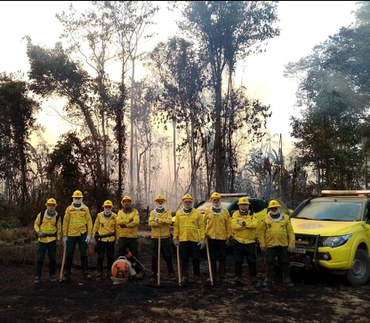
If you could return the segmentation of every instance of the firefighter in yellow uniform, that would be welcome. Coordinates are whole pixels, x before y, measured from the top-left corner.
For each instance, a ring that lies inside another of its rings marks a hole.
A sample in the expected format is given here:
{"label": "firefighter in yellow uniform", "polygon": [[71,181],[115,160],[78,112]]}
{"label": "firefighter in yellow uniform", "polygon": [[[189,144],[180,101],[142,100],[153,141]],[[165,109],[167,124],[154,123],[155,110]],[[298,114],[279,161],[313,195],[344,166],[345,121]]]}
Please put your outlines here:
{"label": "firefighter in yellow uniform", "polygon": [[[210,208],[206,209],[204,219],[206,225],[205,234],[209,248],[209,250],[213,279],[214,282],[218,272],[218,278],[221,282],[225,275],[225,264],[227,252],[227,245],[226,243],[229,238],[231,233],[230,226],[230,215],[228,210],[221,206],[221,195],[215,191],[210,198],[212,204]],[[218,264],[218,271],[217,270],[217,262]]]}
{"label": "firefighter in yellow uniform", "polygon": [[97,273],[96,280],[99,281],[103,278],[103,268],[105,253],[107,257],[107,274],[110,276],[112,266],[114,262],[115,250],[115,242],[116,218],[116,214],[112,212],[113,204],[111,200],[106,200],[103,204],[104,211],[99,213],[98,214],[95,220],[93,228],[93,241],[95,245],[94,249],[97,255]]}
{"label": "firefighter in yellow uniform", "polygon": [[93,227],[92,223],[92,219],[89,208],[83,203],[83,193],[79,190],[75,190],[72,196],[73,200],[71,205],[66,208],[62,227],[63,235],[63,242],[66,246],[66,266],[63,278],[63,281],[69,281],[73,261],[74,251],[77,244],[79,245],[79,250],[81,262],[81,266],[84,278],[85,279],[91,279],[91,276],[88,272],[87,246],[92,240],[92,231]]}
{"label": "firefighter in yellow uniform", "polygon": [[156,206],[150,213],[148,223],[151,228],[152,256],[152,272],[151,281],[155,281],[157,277],[158,271],[158,250],[159,236],[160,238],[160,253],[163,257],[166,263],[168,275],[169,279],[174,280],[175,278],[174,270],[172,260],[170,238],[170,226],[172,223],[172,214],[171,210],[166,209],[165,204],[166,201],[164,195],[158,195],[155,199]]}
{"label": "firefighter in yellow uniform", "polygon": [[48,253],[49,265],[49,281],[56,281],[56,242],[61,239],[61,220],[56,210],[57,204],[55,198],[49,198],[46,203],[46,210],[39,213],[36,218],[34,222],[34,229],[38,238],[38,241],[36,257],[36,272],[34,282],[36,284],[40,283],[41,277],[41,272],[46,253]]}
{"label": "firefighter in yellow uniform", "polygon": [[231,228],[233,233],[234,247],[233,245],[235,265],[235,276],[234,281],[236,285],[241,285],[242,268],[245,257],[247,261],[252,285],[257,288],[261,286],[257,278],[257,244],[256,244],[258,235],[257,230],[258,230],[259,222],[253,213],[249,208],[250,203],[248,197],[241,197],[238,201],[239,210],[235,211],[233,214],[231,222]]}
{"label": "firefighter in yellow uniform", "polygon": [[275,259],[277,259],[282,269],[283,277],[283,281],[287,287],[294,287],[293,283],[291,282],[290,267],[290,252],[292,251],[295,245],[295,235],[288,215],[281,214],[280,210],[281,204],[276,200],[271,200],[268,205],[268,211],[264,218],[263,218],[259,232],[259,239],[261,251],[265,252],[266,262],[266,277],[264,286],[268,288],[272,288],[272,284],[274,279]]}
{"label": "firefighter in yellow uniform", "polygon": [[[133,207],[133,201],[130,196],[124,196],[121,201],[122,208],[118,211],[116,219],[116,238],[118,239],[117,252],[117,258],[121,256],[125,256],[130,252],[136,259],[138,256],[138,229],[140,222],[140,218],[139,213],[137,209]],[[133,265],[135,269],[140,270],[134,263]]]}
{"label": "firefighter in yellow uniform", "polygon": [[174,232],[173,241],[176,246],[179,245],[181,263],[182,279],[182,284],[186,285],[189,278],[188,270],[189,260],[192,259],[193,271],[194,279],[196,283],[201,283],[200,272],[200,249],[204,247],[206,242],[205,239],[205,226],[203,217],[199,210],[193,208],[194,198],[189,194],[185,194],[182,198],[183,207],[176,212],[174,224]]}

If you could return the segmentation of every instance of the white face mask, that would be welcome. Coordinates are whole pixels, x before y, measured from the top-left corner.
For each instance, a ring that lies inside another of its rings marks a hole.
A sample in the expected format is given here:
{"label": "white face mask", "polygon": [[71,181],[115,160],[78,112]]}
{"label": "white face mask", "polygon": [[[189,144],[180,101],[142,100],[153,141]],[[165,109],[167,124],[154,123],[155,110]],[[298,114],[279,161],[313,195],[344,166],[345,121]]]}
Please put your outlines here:
{"label": "white face mask", "polygon": [[73,198],[73,204],[81,204],[82,202],[82,198]]}

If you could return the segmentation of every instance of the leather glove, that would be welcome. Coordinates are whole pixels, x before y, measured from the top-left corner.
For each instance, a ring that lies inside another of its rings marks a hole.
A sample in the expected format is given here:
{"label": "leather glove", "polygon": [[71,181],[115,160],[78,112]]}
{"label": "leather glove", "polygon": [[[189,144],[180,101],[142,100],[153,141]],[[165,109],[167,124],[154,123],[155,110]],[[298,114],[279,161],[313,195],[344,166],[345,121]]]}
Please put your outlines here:
{"label": "leather glove", "polygon": [[180,244],[178,240],[177,239],[173,239],[173,243],[175,246],[179,246]]}
{"label": "leather glove", "polygon": [[68,238],[67,236],[64,236],[62,240],[64,245],[66,245]]}
{"label": "leather glove", "polygon": [[90,243],[92,239],[91,235],[88,234],[86,237],[85,241],[88,245]]}
{"label": "leather glove", "polygon": [[294,247],[288,247],[289,254],[290,253],[292,253],[294,249]]}
{"label": "leather glove", "polygon": [[92,238],[91,241],[92,244],[96,244],[96,242],[95,238]]}
{"label": "leather glove", "polygon": [[201,250],[202,249],[206,246],[206,242],[207,240],[206,239],[202,239],[202,240],[198,242],[198,247],[199,245]]}
{"label": "leather glove", "polygon": [[44,237],[45,235],[42,231],[38,231],[40,232],[37,232],[37,236],[40,237]]}

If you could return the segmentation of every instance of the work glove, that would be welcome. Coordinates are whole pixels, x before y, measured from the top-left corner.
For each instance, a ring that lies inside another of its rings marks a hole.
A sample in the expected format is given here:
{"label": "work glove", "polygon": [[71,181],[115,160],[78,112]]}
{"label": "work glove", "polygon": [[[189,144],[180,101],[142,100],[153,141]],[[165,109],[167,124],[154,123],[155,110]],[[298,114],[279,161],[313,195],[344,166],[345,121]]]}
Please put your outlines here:
{"label": "work glove", "polygon": [[86,237],[85,241],[88,245],[92,240],[92,238],[90,234],[89,233]]}
{"label": "work glove", "polygon": [[241,226],[245,226],[245,222],[243,221],[238,221],[237,223]]}
{"label": "work glove", "polygon": [[173,239],[173,243],[175,246],[179,246],[180,244],[178,240],[177,239]]}
{"label": "work glove", "polygon": [[294,249],[294,247],[288,247],[289,254],[290,253],[292,253]]}
{"label": "work glove", "polygon": [[266,247],[262,246],[260,246],[260,249],[263,254],[266,250]]}
{"label": "work glove", "polygon": [[198,242],[198,247],[199,245],[201,250],[202,249],[206,246],[206,242],[207,240],[206,239],[202,239],[202,240]]}
{"label": "work glove", "polygon": [[44,237],[45,235],[42,231],[38,231],[40,232],[37,232],[37,236],[40,237]]}
{"label": "work glove", "polygon": [[91,239],[91,243],[93,244],[96,244],[96,241],[94,237]]}
{"label": "work glove", "polygon": [[63,244],[66,245],[68,238],[67,236],[64,236],[62,240],[63,240]]}

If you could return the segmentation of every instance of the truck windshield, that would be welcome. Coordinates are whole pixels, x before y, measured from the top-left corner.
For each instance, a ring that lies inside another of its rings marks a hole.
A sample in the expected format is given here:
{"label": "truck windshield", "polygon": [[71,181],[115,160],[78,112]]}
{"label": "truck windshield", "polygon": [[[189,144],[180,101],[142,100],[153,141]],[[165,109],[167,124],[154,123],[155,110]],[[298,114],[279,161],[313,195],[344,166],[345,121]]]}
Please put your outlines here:
{"label": "truck windshield", "polygon": [[355,203],[357,202],[349,203],[344,203],[332,201],[312,202],[308,204],[300,211],[293,217],[300,218],[316,220],[341,221],[361,221],[361,203]]}

